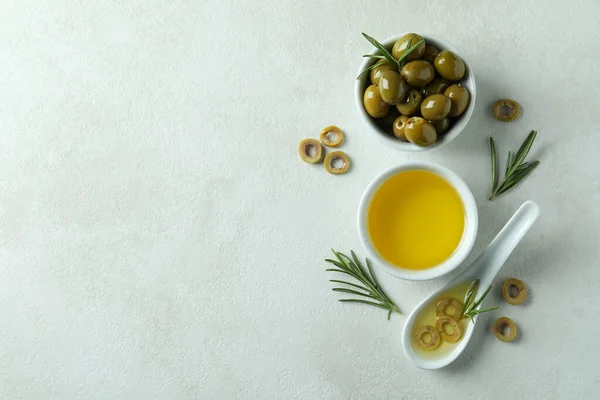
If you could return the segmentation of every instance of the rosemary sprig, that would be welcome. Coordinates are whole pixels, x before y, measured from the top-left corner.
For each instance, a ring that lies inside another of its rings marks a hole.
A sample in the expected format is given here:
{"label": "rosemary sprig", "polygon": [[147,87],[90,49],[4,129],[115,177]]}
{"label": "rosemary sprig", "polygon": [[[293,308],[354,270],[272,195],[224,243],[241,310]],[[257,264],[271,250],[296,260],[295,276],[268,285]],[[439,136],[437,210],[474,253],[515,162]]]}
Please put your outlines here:
{"label": "rosemary sprig", "polygon": [[393,56],[382,44],[372,37],[363,32],[362,34],[372,45],[378,49],[381,54],[369,55],[363,55],[363,57],[367,57],[381,60],[368,67],[359,74],[357,78],[358,79],[366,73],[379,66],[385,64],[383,63],[388,62],[395,66],[400,70],[404,65],[406,57],[413,51],[421,45],[425,41],[421,40],[418,43],[411,47],[412,37],[409,40],[407,44],[407,49],[397,61]]}
{"label": "rosemary sprig", "polygon": [[360,290],[350,289],[346,287],[336,287],[332,289],[334,291],[369,298],[375,301],[351,298],[349,299],[339,299],[340,302],[352,302],[365,304],[388,310],[388,321],[393,311],[401,314],[400,310],[381,288],[375,278],[370,261],[366,259],[367,269],[364,268],[352,250],[351,253],[351,258],[342,253],[332,250],[336,260],[330,259],[324,260],[337,268],[329,268],[325,271],[344,273],[356,279],[360,284],[351,283],[345,281],[332,279],[331,282],[347,285]]}
{"label": "rosemary sprig", "polygon": [[473,281],[467,290],[463,304],[463,307],[461,315],[462,319],[470,318],[474,324],[474,317],[479,314],[499,309],[499,307],[490,307],[481,309],[477,309],[481,304],[491,289],[492,285],[491,284],[479,299],[475,300],[475,296],[479,288],[480,280],[478,279]]}
{"label": "rosemary sprig", "polygon": [[491,193],[489,197],[490,201],[509,190],[522,181],[539,165],[540,161],[524,162],[528,154],[537,135],[537,131],[531,131],[519,149],[514,155],[510,152],[508,153],[504,179],[498,183],[499,175],[497,165],[497,155],[495,142],[491,136],[489,140],[490,146],[491,159],[492,181],[492,186]]}

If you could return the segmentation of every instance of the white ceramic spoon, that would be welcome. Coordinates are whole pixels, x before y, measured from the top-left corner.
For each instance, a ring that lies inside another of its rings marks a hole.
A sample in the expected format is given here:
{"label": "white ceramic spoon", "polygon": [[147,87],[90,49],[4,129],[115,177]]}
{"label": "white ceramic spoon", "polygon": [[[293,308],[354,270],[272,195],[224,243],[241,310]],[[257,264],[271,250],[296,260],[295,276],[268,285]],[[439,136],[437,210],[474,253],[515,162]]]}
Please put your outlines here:
{"label": "white ceramic spoon", "polygon": [[434,350],[430,356],[423,357],[414,351],[411,336],[415,330],[414,323],[415,319],[422,309],[448,289],[460,283],[480,279],[480,286],[477,295],[477,299],[491,283],[509,256],[536,220],[539,214],[539,207],[535,202],[527,201],[520,207],[486,249],[482,253],[466,270],[444,287],[429,296],[418,305],[409,316],[406,322],[403,334],[403,348],[407,358],[420,368],[427,369],[436,369],[444,367],[454,361],[465,349],[472,335],[478,317],[474,317],[475,323],[469,321],[462,338],[450,352],[436,357]]}

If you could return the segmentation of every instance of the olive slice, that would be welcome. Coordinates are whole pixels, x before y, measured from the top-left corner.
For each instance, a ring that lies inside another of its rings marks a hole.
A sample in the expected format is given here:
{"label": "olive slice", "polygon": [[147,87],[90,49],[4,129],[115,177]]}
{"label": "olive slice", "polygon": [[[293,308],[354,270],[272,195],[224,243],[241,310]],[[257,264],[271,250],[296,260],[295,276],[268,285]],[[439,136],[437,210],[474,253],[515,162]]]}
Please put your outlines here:
{"label": "olive slice", "polygon": [[323,148],[321,144],[316,139],[308,138],[301,141],[299,145],[298,150],[300,156],[303,161],[310,164],[314,164],[320,162],[323,157]]}
{"label": "olive slice", "polygon": [[493,323],[492,330],[495,336],[501,341],[506,342],[510,342],[514,340],[517,335],[518,330],[515,324],[510,318],[506,317],[500,317]]}
{"label": "olive slice", "polygon": [[493,107],[493,114],[496,119],[506,122],[510,122],[516,120],[520,115],[521,111],[521,107],[519,103],[513,100],[509,99],[501,99],[496,102]]}
{"label": "olive slice", "polygon": [[439,333],[435,327],[430,325],[426,325],[419,328],[415,333],[417,344],[421,349],[429,351],[434,349],[439,346],[440,342],[441,342]]}
{"label": "olive slice", "polygon": [[522,304],[525,300],[527,296],[527,289],[525,284],[520,280],[514,278],[510,278],[505,280],[502,286],[501,291],[502,296],[506,302],[512,305],[518,305]]}
{"label": "olive slice", "polygon": [[[344,134],[342,130],[336,126],[328,126],[321,131],[320,136],[320,140],[323,145],[330,147],[337,147],[343,143],[344,139]],[[330,137],[333,136],[333,138]]]}
{"label": "olive slice", "polygon": [[[324,162],[325,169],[330,173],[336,175],[340,174],[344,174],[348,170],[350,166],[350,162],[348,156],[344,153],[340,151],[335,151],[326,155]],[[333,165],[338,159],[341,163],[341,166],[337,167]]]}
{"label": "olive slice", "polygon": [[453,297],[445,297],[438,302],[436,306],[436,315],[439,317],[447,317],[455,319],[456,321],[460,320],[462,311],[463,304],[457,299]]}
{"label": "olive slice", "polygon": [[440,335],[442,340],[451,343],[456,343],[462,336],[462,328],[459,322],[453,318],[449,317],[439,317],[436,322],[436,327]]}

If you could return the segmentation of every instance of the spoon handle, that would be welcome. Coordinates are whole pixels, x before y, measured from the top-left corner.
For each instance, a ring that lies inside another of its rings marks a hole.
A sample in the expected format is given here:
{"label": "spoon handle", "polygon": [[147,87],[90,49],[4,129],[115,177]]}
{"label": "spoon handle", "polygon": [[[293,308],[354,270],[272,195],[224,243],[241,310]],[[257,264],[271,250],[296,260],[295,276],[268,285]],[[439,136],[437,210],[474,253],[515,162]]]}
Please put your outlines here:
{"label": "spoon handle", "polygon": [[487,248],[478,258],[475,262],[476,266],[473,270],[475,274],[481,279],[481,284],[484,288],[491,283],[500,269],[521,240],[531,227],[539,215],[540,211],[539,207],[534,201],[525,201],[497,235]]}

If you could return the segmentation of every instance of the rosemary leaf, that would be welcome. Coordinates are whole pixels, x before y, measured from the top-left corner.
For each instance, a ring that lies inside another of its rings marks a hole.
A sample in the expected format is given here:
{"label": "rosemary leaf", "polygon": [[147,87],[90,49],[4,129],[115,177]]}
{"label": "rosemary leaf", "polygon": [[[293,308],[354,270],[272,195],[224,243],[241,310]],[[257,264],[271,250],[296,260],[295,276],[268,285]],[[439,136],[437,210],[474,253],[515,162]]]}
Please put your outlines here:
{"label": "rosemary leaf", "polygon": [[385,57],[381,55],[366,54],[361,57],[367,58],[370,58],[385,59]]}
{"label": "rosemary leaf", "polygon": [[491,289],[492,285],[490,285],[483,294],[471,307],[471,309],[475,309],[480,305],[487,295]]}
{"label": "rosemary leaf", "polygon": [[490,144],[491,161],[492,181],[492,192],[495,192],[497,188],[498,182],[497,159],[497,154],[495,142],[491,136],[489,140]]}
{"label": "rosemary leaf", "polygon": [[496,148],[494,140],[490,136],[490,147],[492,167],[492,189],[489,198],[490,201],[511,189],[522,181],[539,165],[540,161],[524,162],[532,146],[537,134],[534,129],[528,136],[514,155],[510,152],[508,153],[507,164],[505,170],[504,178],[498,183],[499,176],[497,171]]}
{"label": "rosemary leaf", "polygon": [[489,307],[478,310],[480,314],[481,313],[488,312],[496,310],[500,308],[501,307],[496,306],[494,307]]}
{"label": "rosemary leaf", "polygon": [[501,186],[498,190],[497,196],[504,193],[521,182],[527,176],[539,165],[539,161],[535,161],[523,169],[516,172],[507,183]]}
{"label": "rosemary leaf", "polygon": [[335,280],[333,279],[328,281],[336,283],[344,284],[361,289],[362,290],[366,290],[361,286],[348,282],[339,280]]}
{"label": "rosemary leaf", "polygon": [[332,288],[332,291],[340,292],[357,295],[366,297],[371,298],[375,300],[377,300],[376,298],[369,294],[364,293],[356,291],[351,289],[339,288]]}
{"label": "rosemary leaf", "polygon": [[492,311],[497,309],[500,307],[489,307],[481,309],[477,309],[481,304],[491,289],[492,285],[489,286],[486,291],[482,294],[480,298],[473,302],[473,298],[474,299],[479,287],[480,282],[479,278],[471,283],[465,295],[465,300],[463,304],[463,310],[461,315],[461,319],[470,319],[474,324],[474,317],[479,314]]}
{"label": "rosemary leaf", "polygon": [[399,57],[398,62],[398,63],[401,69],[404,66],[406,58],[417,48],[425,41],[422,40],[418,42],[418,43],[411,47],[410,47],[412,42],[412,38],[410,38],[408,44],[407,42],[407,46],[408,50],[407,50]]}
{"label": "rosemary leaf", "polygon": [[463,304],[463,309],[462,314],[464,314],[472,302],[474,296],[479,286],[480,281],[478,278],[477,280],[473,281],[467,290]]}
{"label": "rosemary leaf", "polygon": [[358,79],[364,75],[364,74],[369,72],[373,69],[382,65],[386,63],[388,61],[385,59],[380,61],[379,61],[368,67],[360,73],[357,77],[357,79]]}
{"label": "rosemary leaf", "polygon": [[363,32],[362,34],[372,45],[376,47],[387,60],[389,62],[393,65],[399,66],[398,62],[389,52],[383,45],[376,40],[365,33]]}
{"label": "rosemary leaf", "polygon": [[512,155],[510,151],[508,153],[505,169],[505,174],[506,176],[508,172],[511,164],[511,155]]}
{"label": "rosemary leaf", "polygon": [[344,302],[353,302],[371,305],[377,307],[388,310],[391,310],[385,305],[369,301],[357,299],[340,299],[337,301]]}
{"label": "rosemary leaf", "polygon": [[521,146],[515,155],[513,162],[511,163],[511,167],[509,173],[513,171],[524,161],[529,152],[537,134],[536,130],[532,130]]}
{"label": "rosemary leaf", "polygon": [[356,279],[359,283],[353,283],[335,279],[329,281],[351,286],[357,290],[341,287],[332,288],[333,291],[369,298],[375,301],[370,301],[359,299],[340,299],[341,302],[353,302],[366,304],[388,310],[388,320],[393,312],[400,313],[402,312],[387,295],[376,281],[370,261],[366,259],[367,268],[364,267],[354,252],[351,252],[351,257],[332,249],[336,260],[330,259],[324,260],[338,268],[329,268],[325,271],[338,272],[351,276]]}

